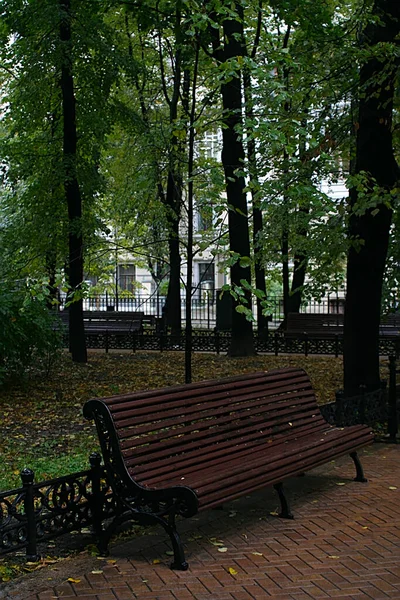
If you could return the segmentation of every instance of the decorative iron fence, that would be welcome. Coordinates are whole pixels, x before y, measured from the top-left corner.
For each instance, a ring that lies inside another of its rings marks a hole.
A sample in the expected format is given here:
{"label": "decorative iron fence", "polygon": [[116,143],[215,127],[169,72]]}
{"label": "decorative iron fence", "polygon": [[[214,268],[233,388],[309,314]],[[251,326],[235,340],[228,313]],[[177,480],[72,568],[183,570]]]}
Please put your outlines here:
{"label": "decorative iron fence", "polygon": [[103,520],[117,514],[111,490],[106,481],[105,471],[100,462],[100,455],[93,453],[90,458],[91,469],[44,482],[34,483],[34,473],[29,468],[21,472],[22,487],[12,490],[0,493],[0,555],[25,549],[28,560],[37,560],[37,544],[52,539],[62,534],[83,529],[93,524],[93,515],[99,516]]}
{"label": "decorative iron fence", "polygon": [[[87,347],[91,349],[116,350],[122,349],[134,351],[139,350],[162,351],[185,351],[185,333],[179,336],[166,334],[149,330],[141,334],[133,332],[115,331],[111,327],[100,332],[86,331],[86,339]],[[304,334],[295,338],[288,338],[281,332],[275,331],[262,338],[254,333],[254,341],[255,349],[258,353],[283,354],[298,354],[307,356],[311,354],[332,355],[337,357],[343,354],[343,337],[339,334],[326,338],[314,337]],[[204,351],[222,353],[229,351],[231,336],[230,332],[208,331],[204,329],[193,332],[192,337],[192,348],[193,352]],[[381,356],[400,355],[400,337],[381,336],[379,343],[379,348]],[[68,336],[65,335],[64,345],[68,346]]]}

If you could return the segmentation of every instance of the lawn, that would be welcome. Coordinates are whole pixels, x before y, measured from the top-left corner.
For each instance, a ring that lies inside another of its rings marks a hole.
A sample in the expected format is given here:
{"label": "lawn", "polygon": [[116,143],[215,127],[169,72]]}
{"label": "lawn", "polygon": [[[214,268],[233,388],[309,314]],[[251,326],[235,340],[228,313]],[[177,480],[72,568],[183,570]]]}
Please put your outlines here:
{"label": "lawn", "polygon": [[[182,353],[110,353],[90,352],[88,365],[74,365],[66,353],[61,357],[50,376],[46,378],[32,378],[27,381],[13,384],[0,390],[0,413],[2,417],[2,426],[0,432],[0,491],[20,486],[19,472],[25,467],[35,470],[36,482],[88,468],[88,455],[98,447],[96,432],[93,424],[84,420],[82,410],[84,402],[91,397],[99,397],[132,391],[175,385],[184,382],[184,358]],[[212,354],[196,354],[193,358],[193,381],[215,378],[241,373],[287,366],[302,366],[310,375],[319,403],[325,403],[334,400],[334,392],[342,386],[342,359],[332,357],[276,356],[261,355],[251,358],[233,359]]]}

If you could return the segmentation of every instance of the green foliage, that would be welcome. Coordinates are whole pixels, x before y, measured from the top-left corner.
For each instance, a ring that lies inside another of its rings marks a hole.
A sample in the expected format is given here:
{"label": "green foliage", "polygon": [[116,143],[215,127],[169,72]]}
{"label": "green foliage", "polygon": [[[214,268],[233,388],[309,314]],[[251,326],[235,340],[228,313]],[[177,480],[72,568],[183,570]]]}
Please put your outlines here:
{"label": "green foliage", "polygon": [[61,333],[54,329],[55,318],[48,308],[48,304],[50,300],[50,291],[44,282],[30,282],[26,287],[19,289],[5,289],[4,284],[0,297],[0,328],[2,332],[0,339],[0,384],[11,378],[16,376],[20,377],[33,370],[47,373],[54,361],[61,346]]}

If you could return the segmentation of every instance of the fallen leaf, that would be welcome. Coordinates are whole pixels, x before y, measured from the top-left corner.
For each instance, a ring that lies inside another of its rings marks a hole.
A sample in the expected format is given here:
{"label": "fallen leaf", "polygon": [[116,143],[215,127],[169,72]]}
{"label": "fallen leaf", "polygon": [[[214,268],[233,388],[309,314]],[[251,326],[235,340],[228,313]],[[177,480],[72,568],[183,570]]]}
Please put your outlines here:
{"label": "fallen leaf", "polygon": [[328,557],[328,558],[333,559],[339,559],[340,557],[335,555],[331,555],[329,556]]}
{"label": "fallen leaf", "polygon": [[341,486],[343,486],[347,484],[344,482],[337,482],[336,485]]}
{"label": "fallen leaf", "polygon": [[236,575],[237,573],[237,572],[234,568],[230,567],[229,569],[229,573],[232,575]]}
{"label": "fallen leaf", "polygon": [[159,564],[161,561],[158,559],[154,559],[152,562],[152,564]]}
{"label": "fallen leaf", "polygon": [[168,551],[167,551],[164,553],[168,556],[174,556],[174,552],[170,550]]}
{"label": "fallen leaf", "polygon": [[393,486],[389,486],[389,488],[387,489],[393,490],[397,490],[397,487]]}
{"label": "fallen leaf", "polygon": [[253,555],[258,556],[263,556],[263,554],[259,552],[252,552]]}
{"label": "fallen leaf", "polygon": [[103,574],[103,571],[101,570],[92,570],[91,573],[94,574]]}
{"label": "fallen leaf", "polygon": [[224,553],[228,551],[228,548],[226,547],[222,547],[218,548],[218,551],[222,553]]}
{"label": "fallen leaf", "polygon": [[67,581],[73,583],[80,583],[81,580],[80,579],[68,578]]}

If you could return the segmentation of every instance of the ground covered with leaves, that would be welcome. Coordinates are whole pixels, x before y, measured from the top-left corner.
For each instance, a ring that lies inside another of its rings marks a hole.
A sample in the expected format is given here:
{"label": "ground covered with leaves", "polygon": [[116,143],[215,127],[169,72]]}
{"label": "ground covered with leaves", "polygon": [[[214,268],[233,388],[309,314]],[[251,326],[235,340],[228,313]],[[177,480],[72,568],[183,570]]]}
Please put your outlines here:
{"label": "ground covered with leaves", "polygon": [[[24,382],[17,382],[0,391],[0,413],[3,417],[0,432],[0,491],[20,485],[19,472],[27,466],[34,470],[36,481],[56,477],[88,468],[88,455],[98,447],[95,429],[92,423],[86,422],[82,415],[82,407],[87,399],[138,390],[150,389],[184,383],[184,357],[182,353],[100,353],[92,352],[86,365],[74,365],[66,353],[62,356],[49,377],[40,379],[32,378]],[[334,400],[335,391],[342,385],[342,359],[332,357],[276,356],[260,355],[256,357],[236,359],[210,354],[196,354],[193,358],[193,381],[215,378],[259,370],[267,370],[287,366],[302,366],[310,375],[319,402],[324,403]]]}

